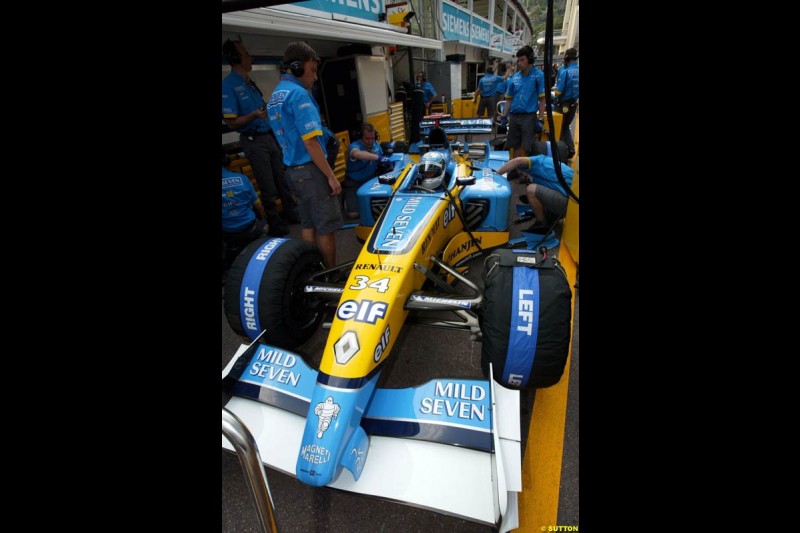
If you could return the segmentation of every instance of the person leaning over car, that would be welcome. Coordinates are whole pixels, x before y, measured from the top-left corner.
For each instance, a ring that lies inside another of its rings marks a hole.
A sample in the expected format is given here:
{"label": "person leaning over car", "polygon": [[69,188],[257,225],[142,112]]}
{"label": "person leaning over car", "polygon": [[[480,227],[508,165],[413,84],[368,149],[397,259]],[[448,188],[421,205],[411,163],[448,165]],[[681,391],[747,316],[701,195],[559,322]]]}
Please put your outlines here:
{"label": "person leaning over car", "polygon": [[267,112],[270,125],[276,133],[283,152],[283,159],[291,185],[297,198],[302,230],[302,239],[317,244],[328,267],[334,266],[336,253],[335,232],[342,226],[342,216],[337,195],[341,194],[342,189],[328,161],[321,118],[310,91],[317,78],[319,58],[312,47],[301,41],[289,42],[284,52],[281,77],[267,104]]}
{"label": "person leaning over car", "polygon": [[[497,170],[497,174],[505,174],[518,168],[530,175],[531,182],[526,189],[526,194],[520,196],[520,201],[530,205],[536,219],[529,229],[546,226],[554,226],[557,221],[566,215],[568,200],[567,192],[558,180],[552,156],[540,154],[528,157],[518,157],[510,160],[504,164]],[[565,182],[571,188],[574,172],[565,162],[560,161],[561,172]],[[557,142],[560,156],[566,151],[566,147],[561,140]]]}
{"label": "person leaning over car", "polygon": [[348,156],[343,188],[347,217],[354,220],[359,217],[357,201],[357,190],[363,183],[376,176],[380,170],[385,169],[391,165],[390,159],[383,155],[381,145],[375,142],[377,134],[373,124],[366,122],[361,125],[361,138],[351,143],[348,149]]}

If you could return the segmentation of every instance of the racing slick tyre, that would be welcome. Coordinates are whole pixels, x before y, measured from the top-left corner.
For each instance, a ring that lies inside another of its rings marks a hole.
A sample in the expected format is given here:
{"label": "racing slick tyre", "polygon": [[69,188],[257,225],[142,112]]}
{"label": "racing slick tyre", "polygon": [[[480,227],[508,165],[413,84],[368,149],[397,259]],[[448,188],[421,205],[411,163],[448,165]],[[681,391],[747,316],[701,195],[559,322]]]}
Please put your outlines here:
{"label": "racing slick tyre", "polygon": [[285,349],[292,349],[309,340],[323,319],[324,305],[318,299],[306,296],[303,290],[304,283],[312,273],[323,270],[323,259],[318,247],[305,241],[294,239],[265,237],[253,241],[240,253],[231,266],[224,292],[224,308],[227,320],[234,332],[253,341],[262,330],[267,330],[263,342]]}
{"label": "racing slick tyre", "polygon": [[479,318],[482,335],[482,368],[484,375],[488,376],[490,361],[493,366],[493,376],[496,381],[509,388],[540,388],[552,386],[561,379],[568,356],[571,331],[571,307],[572,294],[566,274],[556,258],[527,250],[498,249],[487,258],[484,279],[484,305]]}

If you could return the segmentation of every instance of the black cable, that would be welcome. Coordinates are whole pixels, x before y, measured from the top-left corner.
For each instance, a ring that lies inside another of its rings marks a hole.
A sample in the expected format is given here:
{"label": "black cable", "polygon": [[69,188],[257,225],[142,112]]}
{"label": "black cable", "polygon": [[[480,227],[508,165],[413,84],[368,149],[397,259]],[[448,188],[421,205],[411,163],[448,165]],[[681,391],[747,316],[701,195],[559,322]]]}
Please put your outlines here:
{"label": "black cable", "polygon": [[446,186],[445,191],[455,209],[456,213],[461,221],[465,231],[467,232],[470,238],[477,248],[482,255],[483,250],[479,243],[474,236],[471,231],[468,227],[466,220],[460,208],[456,203],[454,198]]}

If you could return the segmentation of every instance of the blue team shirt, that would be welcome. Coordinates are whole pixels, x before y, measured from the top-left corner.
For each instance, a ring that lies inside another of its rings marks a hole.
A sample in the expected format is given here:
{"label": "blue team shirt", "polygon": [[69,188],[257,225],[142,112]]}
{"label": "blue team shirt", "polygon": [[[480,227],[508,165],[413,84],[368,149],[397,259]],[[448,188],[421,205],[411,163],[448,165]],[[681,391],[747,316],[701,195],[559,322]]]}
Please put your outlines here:
{"label": "blue team shirt", "polygon": [[523,76],[521,71],[517,71],[512,77],[507,80],[506,97],[512,99],[509,113],[529,113],[538,112],[539,107],[538,98],[544,97],[545,91],[544,75],[543,71],[535,67],[531,67],[527,76]]}
{"label": "blue team shirt", "polygon": [[501,82],[502,78],[494,74],[485,74],[478,83],[478,87],[481,91],[481,95],[492,96],[495,92],[499,83]]}
{"label": "blue team shirt", "polygon": [[563,69],[559,74],[555,89],[556,95],[562,94],[562,101],[573,101],[579,99],[579,68],[577,64],[573,62]]}
{"label": "blue team shirt", "polygon": [[[435,96],[436,92],[434,88],[430,82],[424,81],[421,87],[423,90],[423,97],[424,105],[428,105],[433,97]],[[416,82],[415,86],[416,90],[420,88],[420,85]]]}
{"label": "blue team shirt", "polygon": [[351,143],[348,149],[348,158],[345,175],[347,179],[360,183],[364,182],[376,176],[378,161],[374,161],[353,159],[349,156],[355,150],[360,150],[376,154],[381,157],[383,154],[380,144],[376,140],[373,144],[372,150],[366,148],[360,139]]}
{"label": "blue team shirt", "polygon": [[323,129],[317,105],[309,91],[291,74],[283,74],[280,81],[274,90],[267,105],[267,110],[269,122],[283,151],[283,163],[288,166],[294,166],[306,164],[311,162],[311,157],[302,141],[316,137],[326,158],[327,152],[323,139]]}
{"label": "blue team shirt", "polygon": [[[545,155],[537,155],[528,157],[530,169],[529,172],[532,182],[560,192],[565,196],[568,195],[561,185],[556,174],[552,157]],[[574,174],[573,169],[561,161],[560,163],[562,174],[567,184],[571,188]]]}
{"label": "blue team shirt", "polygon": [[242,231],[248,228],[256,218],[254,213],[253,206],[257,199],[257,194],[252,184],[247,176],[222,168],[222,230],[231,233]]}
{"label": "blue team shirt", "polygon": [[497,84],[495,91],[495,94],[505,95],[507,87],[507,80],[498,76],[500,80]]}
{"label": "blue team shirt", "polygon": [[[249,83],[236,71],[232,72],[222,80],[222,110],[223,118],[234,118],[251,113],[264,105],[263,97],[253,85]],[[266,133],[271,129],[267,120],[257,118],[236,131],[241,132],[251,132]]]}

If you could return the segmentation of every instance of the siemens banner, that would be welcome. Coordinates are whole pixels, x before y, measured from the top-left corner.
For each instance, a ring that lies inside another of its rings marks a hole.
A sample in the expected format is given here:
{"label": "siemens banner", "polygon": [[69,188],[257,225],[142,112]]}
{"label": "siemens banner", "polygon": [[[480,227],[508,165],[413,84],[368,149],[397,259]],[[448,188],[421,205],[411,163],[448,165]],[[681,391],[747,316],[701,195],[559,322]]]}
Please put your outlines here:
{"label": "siemens banner", "polygon": [[454,40],[470,42],[470,14],[448,3],[442,2],[442,23],[444,36],[444,40]]}
{"label": "siemens banner", "polygon": [[471,29],[471,43],[488,48],[490,41],[490,36],[491,28],[488,22],[478,19],[473,17]]}
{"label": "siemens banner", "polygon": [[386,0],[309,0],[293,3],[292,5],[329,13],[364,19],[371,21],[378,22],[378,14],[385,12],[384,4]]}
{"label": "siemens banner", "polygon": [[469,12],[463,10],[457,6],[444,2],[442,4],[442,27],[444,35],[444,40],[449,41],[455,40],[470,43],[478,46],[487,47],[489,46],[491,28],[488,22],[473,16],[472,18]]}

